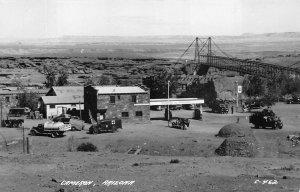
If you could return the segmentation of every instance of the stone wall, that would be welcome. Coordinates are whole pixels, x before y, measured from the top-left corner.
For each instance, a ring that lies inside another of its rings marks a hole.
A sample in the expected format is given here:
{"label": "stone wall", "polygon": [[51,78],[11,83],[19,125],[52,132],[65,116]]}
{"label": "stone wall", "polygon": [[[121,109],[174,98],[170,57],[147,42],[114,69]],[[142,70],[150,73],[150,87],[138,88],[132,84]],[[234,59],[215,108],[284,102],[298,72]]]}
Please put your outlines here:
{"label": "stone wall", "polygon": [[[98,95],[97,100],[97,108],[98,110],[103,109],[107,109],[106,113],[105,114],[106,118],[121,118],[123,122],[137,122],[135,123],[141,122],[145,123],[150,122],[150,109],[149,105],[140,105],[136,106],[133,104],[149,104],[150,101],[149,94],[145,93],[147,94],[119,94],[103,95]],[[138,98],[136,103],[132,102],[132,96],[134,95]],[[115,97],[115,103],[110,103],[110,99],[111,95]],[[128,112],[128,117],[126,117],[122,116],[122,112]],[[137,116],[136,112],[140,113],[141,112],[142,112],[142,116]]]}
{"label": "stone wall", "polygon": [[[118,118],[122,119],[122,122],[128,123],[132,122],[133,123],[150,123],[150,105],[149,107],[150,100],[150,96],[149,92],[144,93],[120,94],[101,94],[97,95],[97,90],[90,86],[86,86],[84,89],[84,114],[83,114],[85,122],[90,122],[89,117],[89,112],[90,110],[92,115],[95,120],[97,119],[97,113],[103,113],[105,110],[105,119]],[[111,95],[115,97],[115,103],[110,103],[110,99]],[[128,113],[128,117],[121,116],[123,111]],[[132,101],[132,97],[134,94],[136,97],[136,103]],[[145,105],[134,105],[136,104],[147,104]]]}

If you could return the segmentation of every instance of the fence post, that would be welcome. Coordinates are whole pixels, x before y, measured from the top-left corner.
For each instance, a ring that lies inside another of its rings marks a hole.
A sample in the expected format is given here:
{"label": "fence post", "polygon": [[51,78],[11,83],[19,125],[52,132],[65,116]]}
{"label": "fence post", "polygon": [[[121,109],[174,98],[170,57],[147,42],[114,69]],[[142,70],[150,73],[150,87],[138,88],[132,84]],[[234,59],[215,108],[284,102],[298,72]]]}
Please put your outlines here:
{"label": "fence post", "polygon": [[26,153],[25,146],[26,145],[25,142],[25,129],[23,125],[23,153],[25,154]]}
{"label": "fence post", "polygon": [[27,145],[27,154],[30,154],[30,142],[29,137],[26,137]]}

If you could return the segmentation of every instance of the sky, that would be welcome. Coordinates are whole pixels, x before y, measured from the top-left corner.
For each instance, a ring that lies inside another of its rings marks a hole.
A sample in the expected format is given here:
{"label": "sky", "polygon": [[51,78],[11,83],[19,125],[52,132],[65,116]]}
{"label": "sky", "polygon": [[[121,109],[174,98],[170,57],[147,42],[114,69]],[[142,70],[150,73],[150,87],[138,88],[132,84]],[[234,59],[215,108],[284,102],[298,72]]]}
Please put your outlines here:
{"label": "sky", "polygon": [[144,36],[167,35],[240,35],[246,33],[300,32],[300,24],[297,20],[300,16],[300,0],[0,0],[0,39],[52,38],[71,35],[90,36]]}

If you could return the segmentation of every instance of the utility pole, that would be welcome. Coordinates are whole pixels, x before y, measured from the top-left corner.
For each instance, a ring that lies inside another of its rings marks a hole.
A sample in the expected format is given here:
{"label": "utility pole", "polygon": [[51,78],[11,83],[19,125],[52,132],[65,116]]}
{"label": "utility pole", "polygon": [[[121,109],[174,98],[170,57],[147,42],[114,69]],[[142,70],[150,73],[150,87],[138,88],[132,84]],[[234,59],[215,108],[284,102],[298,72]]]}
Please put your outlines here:
{"label": "utility pole", "polygon": [[83,123],[82,118],[81,107],[81,103],[79,99],[79,107],[80,115],[80,119],[82,123],[82,131],[83,129]]}
{"label": "utility pole", "polygon": [[3,113],[2,110],[3,106],[2,99],[1,102],[1,118],[0,127],[2,127],[2,125],[3,115],[2,117]]}
{"label": "utility pole", "polygon": [[26,149],[25,144],[26,146],[25,141],[25,128],[23,124],[23,153],[25,154],[26,153]]}
{"label": "utility pole", "polygon": [[170,117],[169,104],[169,96],[170,98],[169,93],[169,86],[170,82],[168,79],[168,106],[167,110],[169,111],[167,111],[168,115],[167,113],[168,117],[168,128],[169,126]]}
{"label": "utility pole", "polygon": [[238,110],[238,81],[234,82],[236,83],[236,113]]}

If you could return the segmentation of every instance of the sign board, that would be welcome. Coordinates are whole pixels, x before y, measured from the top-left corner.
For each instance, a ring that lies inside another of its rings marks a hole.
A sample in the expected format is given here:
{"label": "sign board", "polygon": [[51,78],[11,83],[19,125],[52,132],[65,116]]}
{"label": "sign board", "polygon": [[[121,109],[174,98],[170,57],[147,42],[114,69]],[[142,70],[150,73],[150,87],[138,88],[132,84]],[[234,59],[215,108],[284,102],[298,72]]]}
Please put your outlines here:
{"label": "sign board", "polygon": [[238,86],[238,93],[242,93],[242,86]]}

